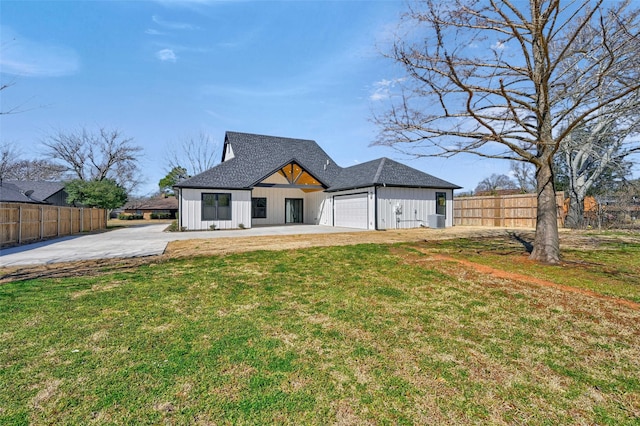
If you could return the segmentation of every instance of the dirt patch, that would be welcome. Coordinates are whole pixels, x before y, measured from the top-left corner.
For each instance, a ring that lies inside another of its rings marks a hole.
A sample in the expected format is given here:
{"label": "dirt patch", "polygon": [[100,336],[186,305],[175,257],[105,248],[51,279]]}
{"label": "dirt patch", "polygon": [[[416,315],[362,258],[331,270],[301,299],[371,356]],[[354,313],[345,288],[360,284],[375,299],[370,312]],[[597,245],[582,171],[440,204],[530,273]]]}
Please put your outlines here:
{"label": "dirt patch", "polygon": [[425,250],[417,249],[433,259],[458,263],[474,270],[479,273],[490,275],[494,277],[513,281],[517,281],[530,284],[534,284],[539,286],[553,288],[566,292],[575,293],[613,302],[636,310],[640,310],[640,304],[627,300],[601,294],[590,290],[560,284],[534,277],[533,276],[510,272],[462,259],[457,259],[450,256],[439,254],[435,254]]}

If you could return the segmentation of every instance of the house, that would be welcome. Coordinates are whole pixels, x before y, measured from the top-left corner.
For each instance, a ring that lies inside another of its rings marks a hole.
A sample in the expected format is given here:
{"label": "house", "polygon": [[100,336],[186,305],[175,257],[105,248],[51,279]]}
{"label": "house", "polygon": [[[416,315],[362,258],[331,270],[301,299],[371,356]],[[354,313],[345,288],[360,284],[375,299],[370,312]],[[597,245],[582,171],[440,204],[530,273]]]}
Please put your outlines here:
{"label": "house", "polygon": [[189,230],[249,228],[255,226],[301,223],[378,230],[427,226],[440,227],[453,226],[453,191],[460,187],[387,158],[382,158],[346,168],[338,166],[315,141],[233,132],[226,132],[221,163],[202,173],[182,181],[175,186],[178,195],[179,227]]}
{"label": "house", "polygon": [[130,202],[124,206],[124,213],[131,214],[142,215],[144,219],[151,219],[153,214],[153,218],[160,218],[175,219],[178,211],[178,200],[173,196],[161,196],[143,200]]}
{"label": "house", "polygon": [[60,206],[69,206],[66,201],[68,195],[64,188],[64,184],[59,182],[41,181],[30,181],[8,180],[3,180],[0,184],[2,191],[1,200],[4,202],[15,202],[38,203]]}

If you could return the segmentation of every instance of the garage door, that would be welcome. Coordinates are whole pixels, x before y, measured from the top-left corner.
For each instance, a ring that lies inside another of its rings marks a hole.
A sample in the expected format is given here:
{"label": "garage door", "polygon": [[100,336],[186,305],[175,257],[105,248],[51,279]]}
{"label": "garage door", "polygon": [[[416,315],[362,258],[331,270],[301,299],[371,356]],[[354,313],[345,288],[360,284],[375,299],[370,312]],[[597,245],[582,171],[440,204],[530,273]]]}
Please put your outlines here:
{"label": "garage door", "polygon": [[368,229],[368,202],[367,193],[358,193],[360,194],[343,195],[334,197],[334,225],[341,227],[350,227],[355,228]]}

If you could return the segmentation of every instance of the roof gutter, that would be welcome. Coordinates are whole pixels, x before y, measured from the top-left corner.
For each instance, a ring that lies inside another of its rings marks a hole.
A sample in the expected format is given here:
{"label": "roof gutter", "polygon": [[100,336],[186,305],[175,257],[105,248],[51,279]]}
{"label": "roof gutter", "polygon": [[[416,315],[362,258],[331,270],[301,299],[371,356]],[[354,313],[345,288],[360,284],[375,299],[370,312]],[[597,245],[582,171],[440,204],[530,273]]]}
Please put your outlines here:
{"label": "roof gutter", "polygon": [[374,188],[374,230],[379,230],[378,223],[378,189],[380,185],[375,185]]}

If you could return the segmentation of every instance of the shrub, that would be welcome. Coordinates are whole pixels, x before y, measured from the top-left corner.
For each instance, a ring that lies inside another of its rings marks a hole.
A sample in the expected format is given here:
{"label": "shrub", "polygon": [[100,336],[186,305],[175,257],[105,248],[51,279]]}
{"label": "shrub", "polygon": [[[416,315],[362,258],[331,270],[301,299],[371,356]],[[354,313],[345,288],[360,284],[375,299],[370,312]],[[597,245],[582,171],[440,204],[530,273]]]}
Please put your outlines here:
{"label": "shrub", "polygon": [[156,212],[152,213],[151,212],[150,218],[153,219],[170,219],[171,217],[171,213],[163,212],[154,213]]}
{"label": "shrub", "polygon": [[140,220],[144,219],[143,215],[141,214],[119,214],[118,217],[119,220]]}

